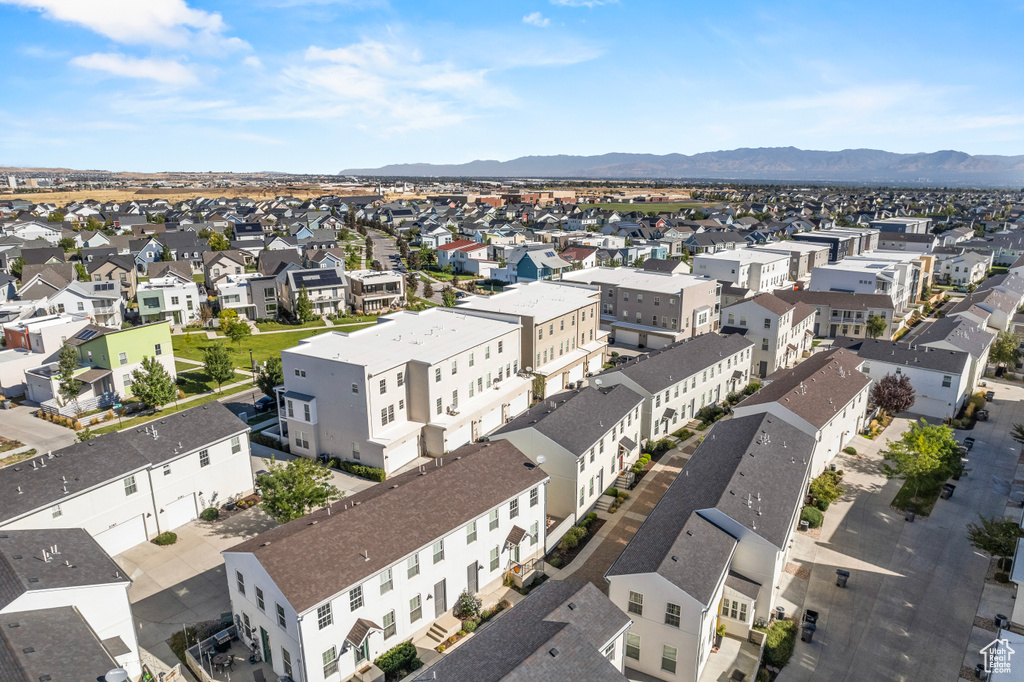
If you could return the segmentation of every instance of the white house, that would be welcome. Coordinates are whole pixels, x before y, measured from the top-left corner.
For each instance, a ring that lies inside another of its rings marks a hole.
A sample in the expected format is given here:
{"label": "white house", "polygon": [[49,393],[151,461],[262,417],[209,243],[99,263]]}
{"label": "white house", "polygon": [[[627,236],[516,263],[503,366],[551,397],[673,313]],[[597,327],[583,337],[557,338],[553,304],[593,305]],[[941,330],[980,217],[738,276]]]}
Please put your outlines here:
{"label": "white house", "polygon": [[803,302],[789,303],[771,294],[765,293],[733,304],[723,309],[721,315],[723,333],[740,333],[753,343],[752,372],[761,379],[779,369],[794,365],[812,346],[815,309]]}
{"label": "white house", "polygon": [[450,265],[457,271],[466,271],[469,260],[487,260],[488,252],[487,246],[476,241],[461,239],[437,247],[438,266],[442,268]]}
{"label": "white house", "polygon": [[974,323],[963,316],[952,316],[938,319],[925,327],[912,341],[916,346],[967,352],[972,357],[967,392],[973,393],[984,375],[991,346],[997,336],[985,330],[984,326]]}
{"label": "white house", "polygon": [[183,325],[199,318],[199,307],[202,301],[196,282],[186,282],[177,277],[169,275],[164,277],[149,280],[138,285],[137,294],[139,314],[144,322],[169,321],[176,325]]}
{"label": "white house", "polygon": [[247,426],[217,401],[166,416],[151,425],[107,434],[35,457],[15,465],[0,468],[0,488],[15,492],[0,497],[0,530],[45,529],[83,527],[109,555],[114,555],[194,519],[207,507],[217,507],[250,492],[253,487]]}
{"label": "white house", "polygon": [[710,253],[698,253],[693,258],[693,273],[713,279],[726,282],[758,292],[767,292],[783,287],[788,280],[789,275],[790,257],[786,254],[762,250],[744,249],[737,249]]}
{"label": "white house", "polygon": [[121,296],[121,287],[119,282],[111,281],[73,281],[61,290],[49,297],[48,306],[59,313],[68,312],[87,315],[97,324],[113,327],[120,327],[123,321],[124,302]]}
{"label": "white house", "polygon": [[992,265],[992,252],[984,253],[973,251],[965,251],[964,253],[944,258],[940,257],[936,269],[936,276],[941,278],[946,282],[955,286],[966,286],[983,281]]}
{"label": "white house", "polygon": [[[544,555],[546,474],[508,442],[471,444],[424,466],[240,543],[223,553],[232,610],[245,643],[255,642],[276,672],[299,682],[342,682],[399,643],[430,634],[440,643],[461,626],[450,614],[461,592],[477,595],[497,587],[509,572],[532,579],[535,560]],[[297,560],[311,570],[295,570]]]}
{"label": "white house", "polygon": [[[142,673],[137,635],[128,597],[131,580],[86,531],[80,528],[38,530],[3,530],[0,534],[0,562],[6,588],[0,598],[0,623],[6,645],[18,652],[16,670],[0,663],[0,669],[15,675],[11,680],[52,680],[100,679],[113,668],[122,667],[134,680]],[[54,649],[75,654],[71,656],[52,655]]]}

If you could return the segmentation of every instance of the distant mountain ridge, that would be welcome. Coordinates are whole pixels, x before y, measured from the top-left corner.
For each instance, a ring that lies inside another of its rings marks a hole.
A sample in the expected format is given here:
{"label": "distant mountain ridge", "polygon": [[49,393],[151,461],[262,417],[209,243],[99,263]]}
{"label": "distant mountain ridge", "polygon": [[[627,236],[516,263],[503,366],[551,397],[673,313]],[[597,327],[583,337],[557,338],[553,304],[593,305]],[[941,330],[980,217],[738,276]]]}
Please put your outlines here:
{"label": "distant mountain ridge", "polygon": [[593,156],[554,155],[521,157],[507,161],[477,160],[462,164],[437,164],[423,163],[393,164],[374,169],[346,169],[339,174],[424,177],[517,177],[615,179],[702,179],[807,182],[897,183],[943,185],[1024,186],[1024,156],[973,155],[951,150],[928,153],[903,154],[871,149],[852,149],[837,151],[800,150],[794,147],[746,148],[693,154],[664,154],[609,153]]}

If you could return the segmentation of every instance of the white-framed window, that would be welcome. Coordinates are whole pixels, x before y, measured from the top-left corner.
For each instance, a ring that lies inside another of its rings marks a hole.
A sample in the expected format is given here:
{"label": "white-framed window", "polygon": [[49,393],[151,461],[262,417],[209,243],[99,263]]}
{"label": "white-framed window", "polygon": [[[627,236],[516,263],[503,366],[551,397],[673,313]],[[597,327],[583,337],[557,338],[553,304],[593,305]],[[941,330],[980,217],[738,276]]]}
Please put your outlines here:
{"label": "white-framed window", "polygon": [[434,543],[432,550],[433,558],[433,563],[436,564],[444,560],[444,543],[443,538]]}
{"label": "white-framed window", "polygon": [[162,468],[163,477],[164,476],[169,476],[171,473],[171,469],[170,464],[164,464]]}
{"label": "white-framed window", "polygon": [[392,610],[384,615],[383,620],[384,638],[385,640],[395,635],[397,631],[397,627],[395,621],[395,612]]}
{"label": "white-framed window", "polygon": [[499,565],[499,550],[497,545],[490,550],[490,571],[492,572],[498,569]]}
{"label": "white-framed window", "polygon": [[539,540],[539,522],[534,521],[530,528],[530,536],[531,546],[536,545]]}
{"label": "white-framed window", "polygon": [[243,574],[236,570],[236,585],[238,592],[242,595],[246,595],[245,587],[245,583]]}
{"label": "white-framed window", "polygon": [[61,517],[63,512],[60,504],[56,504],[51,509],[51,514],[54,519]]}
{"label": "white-framed window", "polygon": [[467,526],[467,544],[470,544],[476,541],[477,537],[477,523],[475,520],[470,522]]}
{"label": "white-framed window", "polygon": [[[231,450],[232,454],[238,453],[241,449],[240,438],[239,436],[234,436],[231,440]],[[308,444],[305,446],[308,447]]]}
{"label": "white-framed window", "polygon": [[392,571],[390,568],[384,570],[380,575],[380,594],[385,594],[393,589],[393,580]]}
{"label": "white-framed window", "polygon": [[530,498],[530,507],[536,506],[539,502],[539,492],[537,487],[531,489],[529,494]]}
{"label": "white-framed window", "polygon": [[499,524],[498,514],[498,510],[494,509],[489,512],[488,520],[489,522],[489,530],[493,530],[497,528]]}
{"label": "white-framed window", "polygon": [[943,376],[942,385],[944,387],[950,387],[952,378],[950,375],[945,375]]}
{"label": "white-framed window", "polygon": [[323,676],[326,678],[338,672],[338,662],[336,652],[336,647],[332,646],[322,654],[323,670]]}
{"label": "white-framed window", "polygon": [[386,394],[387,390],[386,383],[386,378],[382,378],[379,382],[379,390],[380,394]]}
{"label": "white-framed window", "polygon": [[626,657],[636,660],[640,660],[640,635],[634,633],[628,632],[626,638],[626,646],[625,653]]}
{"label": "white-framed window", "polygon": [[418,554],[412,554],[407,561],[407,578],[411,579],[412,578],[420,573],[419,559]]}
{"label": "white-framed window", "polygon": [[638,592],[630,591],[628,599],[628,612],[642,617],[643,612],[643,594]]}
{"label": "white-framed window", "polygon": [[422,601],[420,595],[417,595],[410,599],[410,623],[414,623],[421,619],[422,615]]}
{"label": "white-framed window", "polygon": [[516,518],[519,514],[519,501],[517,497],[510,502],[510,519]]}
{"label": "white-framed window", "polygon": [[137,492],[137,487],[136,480],[134,475],[131,475],[123,479],[124,489],[126,496],[131,496]]}
{"label": "white-framed window", "polygon": [[199,456],[200,468],[204,467],[209,466],[210,463],[209,452],[206,448],[200,451]]}
{"label": "white-framed window", "polygon": [[290,652],[286,648],[282,646],[281,648],[282,662],[285,674],[289,677],[293,676],[293,671],[291,657]]}
{"label": "white-framed window", "polygon": [[317,612],[318,629],[321,630],[333,624],[333,614],[331,604],[327,603],[318,607]]}
{"label": "white-framed window", "polygon": [[362,586],[356,586],[351,590],[349,595],[350,599],[350,611],[355,611],[363,606],[363,595]]}
{"label": "white-framed window", "polygon": [[284,608],[281,604],[277,603],[275,605],[276,609],[277,619],[278,625],[283,628],[287,629],[287,624],[285,612]]}
{"label": "white-framed window", "polygon": [[260,587],[256,586],[255,589],[256,602],[257,606],[261,611],[265,611],[265,604],[263,591]]}
{"label": "white-framed window", "polygon": [[127,364],[128,362],[127,353],[125,352],[120,352],[119,355],[119,364],[122,366]]}
{"label": "white-framed window", "polygon": [[613,660],[615,656],[615,641],[613,641],[604,649],[603,654],[608,660]]}
{"label": "white-framed window", "polygon": [[663,645],[663,651],[661,665],[661,669],[666,672],[673,674],[676,672],[677,648],[667,645]]}
{"label": "white-framed window", "polygon": [[671,603],[666,603],[665,624],[679,629],[680,624],[681,608],[679,605]]}

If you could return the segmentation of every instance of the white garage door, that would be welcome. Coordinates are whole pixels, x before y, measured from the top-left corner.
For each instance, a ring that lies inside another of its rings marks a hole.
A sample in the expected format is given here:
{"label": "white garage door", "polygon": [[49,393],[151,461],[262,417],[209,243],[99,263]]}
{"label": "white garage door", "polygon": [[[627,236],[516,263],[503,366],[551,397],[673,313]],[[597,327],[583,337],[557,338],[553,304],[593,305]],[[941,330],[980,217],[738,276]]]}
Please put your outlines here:
{"label": "white garage door", "polygon": [[389,448],[388,453],[388,467],[390,472],[394,472],[399,468],[412,461],[418,456],[417,444],[418,442],[416,437],[412,437],[403,444]]}
{"label": "white garage door", "polygon": [[449,431],[446,435],[445,450],[451,451],[469,443],[472,436],[471,423],[467,423],[456,429]]}
{"label": "white garage door", "polygon": [[498,406],[481,417],[479,428],[480,435],[485,435],[496,429],[502,425],[501,420],[501,406]]}
{"label": "white garage door", "polygon": [[647,347],[654,349],[665,347],[673,342],[671,337],[654,335],[649,333]]}
{"label": "white garage door", "polygon": [[625,345],[636,346],[639,342],[639,333],[635,331],[629,331],[622,329],[617,329],[612,332],[616,342]]}
{"label": "white garage door", "polygon": [[110,555],[114,556],[136,545],[146,542],[147,538],[144,517],[140,515],[130,520],[115,526],[94,536],[95,541]]}
{"label": "white garage door", "polygon": [[162,531],[172,530],[185,524],[197,518],[197,511],[195,501],[194,494],[190,494],[185,497],[165,505],[163,514],[161,514],[160,526]]}

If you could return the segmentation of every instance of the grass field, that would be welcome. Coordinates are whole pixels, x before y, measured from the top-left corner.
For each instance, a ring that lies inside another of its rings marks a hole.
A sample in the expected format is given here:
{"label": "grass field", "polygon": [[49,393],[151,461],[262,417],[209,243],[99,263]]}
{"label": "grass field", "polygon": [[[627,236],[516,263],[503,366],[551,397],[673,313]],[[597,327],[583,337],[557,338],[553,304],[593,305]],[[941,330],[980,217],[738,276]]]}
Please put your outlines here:
{"label": "grass field", "polygon": [[639,211],[646,213],[653,211],[658,213],[663,212],[672,212],[684,209],[699,208],[707,207],[714,205],[710,203],[694,202],[678,202],[674,203],[611,203],[589,204],[580,204],[580,208],[598,208],[604,210],[614,210],[620,212],[626,212]]}
{"label": "grass field", "polygon": [[286,330],[298,330],[302,329],[322,327],[326,326],[324,321],[319,319],[303,324],[288,324],[277,322],[264,322],[256,323],[257,328],[262,332]]}
{"label": "grass field", "polygon": [[[230,353],[235,367],[246,370],[250,369],[249,349],[252,349],[254,361],[258,364],[273,357],[279,357],[282,350],[296,346],[300,340],[325,332],[322,328],[283,333],[254,335],[246,338],[239,346],[225,339],[210,340],[200,336],[176,335],[172,337],[173,348],[176,356],[201,362],[205,360],[202,349],[218,341],[224,343]],[[369,326],[373,323],[355,325],[338,330],[349,332]]]}
{"label": "grass field", "polygon": [[[198,394],[217,390],[217,384],[213,382],[202,368],[195,369],[195,370],[178,374],[179,383],[177,385],[180,390],[184,392],[186,398]],[[242,374],[236,372],[234,376],[221,384],[226,385],[238,381],[250,379],[248,375]]]}
{"label": "grass field", "polygon": [[93,434],[98,435],[139,425],[185,409],[189,409],[232,395],[252,390],[252,386],[247,383],[239,387],[181,403],[177,408],[173,402],[153,414],[149,414],[122,420],[120,424],[116,418],[103,427],[91,429]]}

